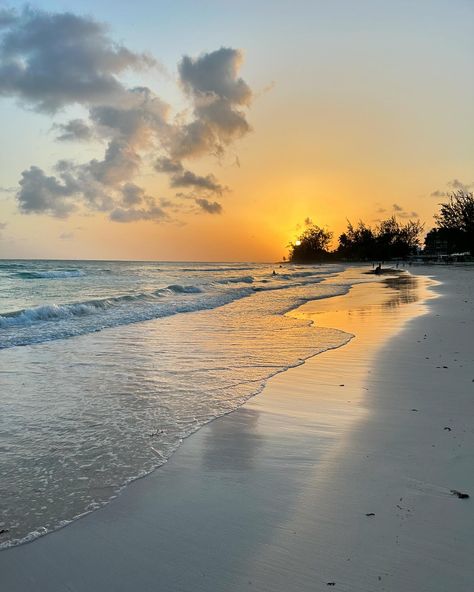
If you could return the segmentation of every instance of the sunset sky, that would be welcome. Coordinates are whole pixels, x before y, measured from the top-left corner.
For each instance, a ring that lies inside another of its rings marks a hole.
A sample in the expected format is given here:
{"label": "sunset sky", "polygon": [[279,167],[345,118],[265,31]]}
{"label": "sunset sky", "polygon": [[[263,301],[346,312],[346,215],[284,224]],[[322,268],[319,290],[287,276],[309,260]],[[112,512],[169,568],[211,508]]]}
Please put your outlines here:
{"label": "sunset sky", "polygon": [[44,1],[26,6],[0,1],[0,124],[2,132],[2,156],[0,160],[0,257],[177,260],[276,260],[285,255],[288,242],[295,239],[306,218],[339,234],[348,219],[372,222],[395,213],[405,219],[418,216],[429,228],[442,193],[474,182],[474,78],[472,74],[474,6],[471,0],[375,0],[211,2],[181,1]]}

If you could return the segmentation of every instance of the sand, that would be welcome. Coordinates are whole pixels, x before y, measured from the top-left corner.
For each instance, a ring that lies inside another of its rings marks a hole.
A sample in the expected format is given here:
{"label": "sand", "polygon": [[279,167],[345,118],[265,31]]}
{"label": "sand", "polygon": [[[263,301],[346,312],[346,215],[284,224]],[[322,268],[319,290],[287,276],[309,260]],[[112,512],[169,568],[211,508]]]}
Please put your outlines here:
{"label": "sand", "polygon": [[[335,327],[357,335],[347,346],[314,357],[303,365],[272,378],[262,393],[235,412],[209,424],[187,439],[166,465],[128,487],[116,501],[65,528],[32,543],[0,552],[1,589],[7,591],[196,591],[314,591],[332,589],[345,591],[464,592],[474,590],[474,547],[472,534],[474,493],[473,456],[474,449],[473,412],[474,377],[473,324],[474,270],[463,268],[424,268],[413,268],[413,274],[432,275],[443,283],[429,286],[424,276],[395,287],[381,281],[354,287],[348,295],[306,304],[295,313],[310,316],[317,325]],[[472,494],[470,499],[459,499],[451,494],[451,488]]]}

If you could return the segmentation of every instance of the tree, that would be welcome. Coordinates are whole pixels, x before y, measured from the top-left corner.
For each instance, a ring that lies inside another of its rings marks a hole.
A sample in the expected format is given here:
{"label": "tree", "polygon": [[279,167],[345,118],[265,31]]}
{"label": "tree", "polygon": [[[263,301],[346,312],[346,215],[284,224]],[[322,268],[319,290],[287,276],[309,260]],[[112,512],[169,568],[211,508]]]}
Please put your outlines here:
{"label": "tree", "polygon": [[435,215],[437,226],[438,236],[447,242],[449,252],[461,251],[460,252],[468,251],[474,255],[474,197],[472,192],[461,189],[450,194],[447,202],[440,204],[440,212]]}
{"label": "tree", "polygon": [[333,235],[331,231],[326,230],[316,225],[311,225],[302,233],[296,242],[290,244],[289,261],[296,263],[311,263],[326,260],[329,256],[328,248]]}
{"label": "tree", "polygon": [[376,256],[376,238],[371,227],[366,225],[363,221],[359,221],[358,226],[354,227],[348,219],[346,232],[340,235],[339,240],[339,245],[337,251],[338,255],[348,259],[359,260],[373,260]]}
{"label": "tree", "polygon": [[420,243],[420,235],[424,226],[418,221],[409,220],[405,225],[401,223],[393,216],[380,222],[378,226],[372,228],[360,220],[356,228],[348,221],[347,231],[340,235],[337,254],[346,259],[359,260],[375,260],[404,259],[414,252]]}
{"label": "tree", "polygon": [[414,253],[416,249],[420,244],[420,236],[424,226],[420,221],[409,220],[406,224],[400,224],[394,215],[386,220],[382,221],[376,229],[377,250],[381,259],[403,259]]}

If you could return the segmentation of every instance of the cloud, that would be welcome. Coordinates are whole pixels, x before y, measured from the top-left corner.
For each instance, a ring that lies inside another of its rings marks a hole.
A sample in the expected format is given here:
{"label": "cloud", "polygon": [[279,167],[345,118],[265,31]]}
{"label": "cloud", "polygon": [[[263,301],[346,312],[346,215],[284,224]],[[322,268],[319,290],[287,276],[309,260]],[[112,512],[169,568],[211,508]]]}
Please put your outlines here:
{"label": "cloud", "polygon": [[211,174],[204,176],[200,176],[188,170],[183,170],[182,173],[173,175],[171,179],[171,187],[193,187],[200,188],[220,194],[225,190],[217,181],[215,177]]}
{"label": "cloud", "polygon": [[159,172],[167,173],[172,174],[180,174],[184,170],[183,166],[181,162],[170,158],[164,157],[160,157],[155,164],[155,169]]}
{"label": "cloud", "polygon": [[251,128],[242,109],[251,105],[252,91],[242,78],[238,76],[243,57],[242,52],[235,49],[223,47],[213,52],[204,54],[195,59],[184,55],[178,67],[180,81],[184,90],[192,100],[194,105],[194,121],[178,127],[173,136],[170,151],[173,158],[179,159],[198,156],[204,153],[222,154],[224,147],[249,132]]}
{"label": "cloud", "polygon": [[146,194],[144,189],[133,183],[127,183],[122,188],[122,199],[120,205],[112,210],[109,216],[110,220],[117,222],[124,223],[134,222],[144,220],[160,222],[170,219],[165,209],[174,204],[165,200],[160,200],[160,205],[158,205],[155,198]]}
{"label": "cloud", "polygon": [[306,217],[304,221],[305,226],[309,226],[313,225],[313,222],[311,218],[310,217]]}
{"label": "cloud", "polygon": [[52,124],[60,142],[101,141],[105,146],[103,155],[85,162],[59,161],[51,167],[54,174],[49,174],[39,167],[31,166],[22,172],[16,199],[21,213],[44,214],[64,218],[74,212],[97,211],[107,213],[112,221],[170,220],[166,211],[186,210],[178,200],[183,198],[177,193],[172,200],[148,196],[135,180],[151,162],[156,162],[155,171],[167,174],[171,188],[199,190],[199,198],[191,194],[184,199],[193,199],[203,212],[222,213],[222,205],[206,198],[213,194],[222,195],[227,189],[213,174],[199,175],[183,164],[184,159],[212,155],[221,157],[230,144],[250,131],[245,110],[252,104],[252,91],[239,74],[243,57],[239,50],[224,47],[197,57],[184,56],[178,65],[179,83],[190,106],[188,110],[173,119],[171,107],[149,88],[144,86],[128,87],[121,77],[131,69],[138,71],[157,65],[157,61],[145,53],[137,53],[112,40],[106,26],[89,17],[78,16],[68,12],[56,13],[27,7],[21,11],[0,9],[0,95],[16,98],[21,105],[52,116],[75,105],[82,105],[88,115]]}
{"label": "cloud", "polygon": [[206,53],[195,59],[188,56],[183,57],[178,68],[181,82],[188,93],[197,96],[209,96],[218,97],[231,103],[243,105],[249,104],[252,96],[251,90],[242,78],[237,77],[243,58],[242,53],[236,49],[222,47],[218,50],[210,53]]}
{"label": "cloud", "polygon": [[214,175],[210,174],[205,176],[200,176],[189,170],[185,169],[180,162],[165,157],[158,159],[155,165],[155,170],[170,174],[170,183],[171,187],[180,188],[187,188],[192,187],[209,191],[213,193],[222,194],[226,188],[220,185]]}
{"label": "cloud", "polygon": [[128,207],[129,206],[134,206],[143,202],[144,198],[144,190],[140,187],[133,183],[128,183],[123,186],[122,190],[123,200],[123,204]]}
{"label": "cloud", "polygon": [[92,121],[98,129],[98,133],[103,136],[126,141],[137,147],[147,147],[158,137],[166,138],[171,129],[167,121],[170,107],[149,89],[145,87],[136,87],[129,90],[120,97],[120,105],[103,105],[92,107],[90,111],[90,116]]}
{"label": "cloud", "polygon": [[465,184],[456,178],[448,182],[448,186],[452,189],[455,190],[461,190],[465,191],[469,189],[470,185]]}
{"label": "cloud", "polygon": [[45,213],[57,217],[65,217],[76,209],[76,205],[70,198],[76,193],[77,189],[74,183],[69,178],[64,177],[60,180],[54,176],[47,176],[41,168],[32,165],[30,169],[23,171],[21,180],[19,181],[20,189],[17,194],[20,210],[24,213]]}
{"label": "cloud", "polygon": [[3,28],[8,26],[13,22],[15,21],[16,17],[16,12],[12,9],[0,8],[0,28]]}
{"label": "cloud", "polygon": [[222,205],[215,201],[211,202],[204,198],[196,198],[195,201],[196,203],[201,209],[210,214],[221,214],[223,210]]}
{"label": "cloud", "polygon": [[130,208],[126,209],[120,207],[113,210],[109,216],[112,221],[124,223],[134,222],[144,220],[154,221],[156,222],[161,221],[167,218],[167,214],[163,209],[156,205],[151,205],[146,208]]}
{"label": "cloud", "polygon": [[[419,217],[416,211],[407,211],[400,205],[396,203],[394,203],[393,205],[392,203],[392,208],[396,215],[397,216],[401,218],[417,218]],[[386,211],[385,209],[381,207],[377,211],[377,213],[382,213]]]}
{"label": "cloud", "polygon": [[59,130],[60,134],[56,139],[60,141],[72,141],[91,140],[93,137],[93,132],[91,127],[82,119],[74,119],[64,124],[55,124],[52,128]]}
{"label": "cloud", "polygon": [[72,240],[75,236],[74,232],[64,232],[60,234],[59,237],[62,240]]}
{"label": "cloud", "polygon": [[[452,191],[470,191],[474,187],[474,183],[467,184],[462,182],[458,179],[455,178],[447,183],[448,188]],[[450,192],[445,190],[435,190],[429,195],[432,197],[436,197],[441,198],[448,197]]]}
{"label": "cloud", "polygon": [[128,69],[140,69],[153,65],[154,61],[150,56],[135,53],[110,39],[105,26],[88,17],[81,17],[68,12],[62,13],[51,13],[26,7],[20,12],[10,12],[7,21],[3,23],[0,45],[0,94],[15,97],[40,111],[52,113],[68,105],[97,103],[112,100],[126,90],[116,76]]}
{"label": "cloud", "polygon": [[141,159],[139,155],[130,144],[119,140],[112,140],[108,145],[103,160],[92,159],[85,168],[95,179],[104,185],[109,186],[115,186],[120,183],[128,180],[134,176],[138,171],[141,163]]}

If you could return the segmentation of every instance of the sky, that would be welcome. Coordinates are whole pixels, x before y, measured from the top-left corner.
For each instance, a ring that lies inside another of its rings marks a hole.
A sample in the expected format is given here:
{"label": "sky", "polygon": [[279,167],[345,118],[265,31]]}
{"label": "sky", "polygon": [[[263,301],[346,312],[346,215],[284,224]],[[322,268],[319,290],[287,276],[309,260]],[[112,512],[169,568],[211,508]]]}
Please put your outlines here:
{"label": "sky", "polygon": [[474,180],[474,78],[472,73],[474,6],[471,0],[407,0],[217,1],[48,1],[27,4],[0,1],[0,125],[3,147],[0,162],[0,258],[114,259],[229,261],[270,261],[281,260],[308,220],[332,230],[337,238],[348,220],[374,223],[395,213],[401,221],[418,218],[430,229],[434,214],[445,193],[460,187],[471,187]]}

